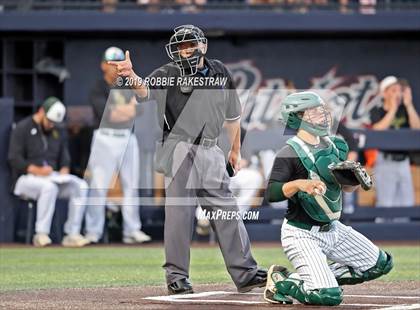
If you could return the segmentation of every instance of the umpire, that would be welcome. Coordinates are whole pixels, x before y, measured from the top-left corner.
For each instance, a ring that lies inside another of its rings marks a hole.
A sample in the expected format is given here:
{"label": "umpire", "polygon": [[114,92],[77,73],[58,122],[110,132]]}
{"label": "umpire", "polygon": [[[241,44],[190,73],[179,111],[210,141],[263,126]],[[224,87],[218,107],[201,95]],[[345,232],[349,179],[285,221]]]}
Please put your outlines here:
{"label": "umpire", "polygon": [[[190,247],[193,230],[195,209],[198,204],[211,215],[223,211],[234,213],[238,211],[236,201],[229,188],[229,177],[227,172],[224,154],[217,145],[218,136],[225,125],[232,145],[228,160],[235,170],[239,170],[240,154],[240,124],[241,106],[230,73],[220,61],[205,58],[207,47],[207,41],[202,30],[192,25],[184,25],[176,28],[166,47],[167,52],[172,61],[154,71],[148,78],[149,84],[137,76],[133,70],[128,50],[124,61],[109,62],[117,67],[118,74],[135,82],[132,86],[141,100],[155,100],[158,105],[158,116],[163,133],[163,138],[157,149],[155,163],[156,169],[165,174],[165,191],[166,195],[164,240],[166,260],[164,265],[169,294],[179,294],[192,293],[193,289],[189,279]],[[259,269],[251,253],[249,237],[241,218],[236,217],[228,219],[217,217],[211,220],[211,225],[216,234],[229,273],[239,292],[246,292],[265,285],[267,275],[265,270]],[[224,80],[226,84],[206,83],[210,80],[214,82]]]}

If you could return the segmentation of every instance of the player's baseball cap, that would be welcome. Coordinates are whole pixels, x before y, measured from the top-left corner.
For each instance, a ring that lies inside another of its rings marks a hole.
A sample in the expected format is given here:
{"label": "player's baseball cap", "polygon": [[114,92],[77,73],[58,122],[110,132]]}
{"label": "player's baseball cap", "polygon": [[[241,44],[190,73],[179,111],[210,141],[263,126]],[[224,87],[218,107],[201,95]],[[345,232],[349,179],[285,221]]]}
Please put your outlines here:
{"label": "player's baseball cap", "polygon": [[49,97],[43,102],[42,106],[44,109],[46,116],[48,120],[55,124],[59,124],[63,122],[66,113],[66,109],[64,105],[58,98],[54,97]]}
{"label": "player's baseball cap", "polygon": [[395,84],[399,82],[397,77],[393,76],[387,76],[381,81],[379,87],[381,92],[383,92],[389,87],[394,84]]}
{"label": "player's baseball cap", "polygon": [[119,48],[114,46],[110,46],[112,47],[107,48],[104,53],[103,56],[103,61],[121,61],[125,59],[125,57],[124,52]]}

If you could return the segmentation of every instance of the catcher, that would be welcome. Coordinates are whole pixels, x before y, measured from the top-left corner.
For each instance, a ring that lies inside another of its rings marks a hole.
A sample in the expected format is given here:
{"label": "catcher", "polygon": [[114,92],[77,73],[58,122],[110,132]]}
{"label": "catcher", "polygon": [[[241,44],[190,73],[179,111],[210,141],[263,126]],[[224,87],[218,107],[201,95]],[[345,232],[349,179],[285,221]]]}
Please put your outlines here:
{"label": "catcher", "polygon": [[274,265],[270,267],[264,297],[269,303],[289,304],[293,303],[292,297],[303,304],[331,306],[339,305],[343,298],[341,284],[356,284],[375,279],[389,272],[393,266],[392,256],[380,249],[364,236],[339,221],[342,207],[342,191],[354,191],[360,186],[365,190],[372,188],[372,180],[359,163],[347,160],[348,146],[343,139],[330,135],[331,119],[324,102],[315,92],[299,92],[287,96],[282,103],[281,110],[283,120],[290,128],[298,130],[297,135],[288,140],[287,145],[280,150],[274,162],[266,194],[270,203],[288,199],[288,209],[281,229],[281,242],[286,255],[296,271],[292,273],[282,266]]}

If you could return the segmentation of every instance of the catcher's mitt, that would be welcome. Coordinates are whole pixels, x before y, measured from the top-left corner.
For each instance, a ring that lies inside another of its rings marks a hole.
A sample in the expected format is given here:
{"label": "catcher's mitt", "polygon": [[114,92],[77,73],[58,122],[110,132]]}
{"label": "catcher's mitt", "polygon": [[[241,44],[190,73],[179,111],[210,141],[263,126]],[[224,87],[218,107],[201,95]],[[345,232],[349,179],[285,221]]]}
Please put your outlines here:
{"label": "catcher's mitt", "polygon": [[344,162],[330,164],[328,167],[331,173],[337,182],[342,185],[346,185],[355,186],[360,185],[365,190],[370,190],[373,186],[373,182],[371,177],[364,168],[359,162],[349,161],[342,161]]}

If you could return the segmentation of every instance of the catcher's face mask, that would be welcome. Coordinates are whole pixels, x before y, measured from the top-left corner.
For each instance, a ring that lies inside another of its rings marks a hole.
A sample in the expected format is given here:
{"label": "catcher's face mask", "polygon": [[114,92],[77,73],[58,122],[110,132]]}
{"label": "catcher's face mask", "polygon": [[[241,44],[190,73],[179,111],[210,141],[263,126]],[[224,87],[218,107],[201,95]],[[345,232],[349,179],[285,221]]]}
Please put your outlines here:
{"label": "catcher's face mask", "polygon": [[194,75],[197,71],[201,58],[207,53],[207,41],[202,30],[195,26],[191,25],[183,25],[174,29],[175,34],[171,37],[169,42],[166,46],[167,53],[170,59],[174,61],[180,70],[182,76]]}
{"label": "catcher's face mask", "polygon": [[305,110],[301,115],[301,128],[316,136],[324,136],[329,135],[332,123],[332,119],[331,114],[327,109],[325,104],[312,108]]}

